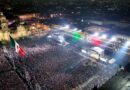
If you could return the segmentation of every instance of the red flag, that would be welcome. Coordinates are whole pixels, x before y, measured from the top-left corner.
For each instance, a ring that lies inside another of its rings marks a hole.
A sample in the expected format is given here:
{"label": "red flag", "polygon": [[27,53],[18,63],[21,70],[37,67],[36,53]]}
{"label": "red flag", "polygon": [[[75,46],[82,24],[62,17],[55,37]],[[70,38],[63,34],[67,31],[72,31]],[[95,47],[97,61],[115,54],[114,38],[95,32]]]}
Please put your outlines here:
{"label": "red flag", "polygon": [[23,49],[24,48],[19,47],[19,52],[18,52],[21,57],[25,57],[25,53]]}
{"label": "red flag", "polygon": [[15,47],[15,51],[22,57],[25,57],[25,52],[23,48],[21,47],[20,46],[10,35],[10,42],[12,47]]}
{"label": "red flag", "polygon": [[21,47],[20,46],[16,41],[15,43],[15,49],[18,54],[22,57],[25,57],[25,52],[23,48]]}

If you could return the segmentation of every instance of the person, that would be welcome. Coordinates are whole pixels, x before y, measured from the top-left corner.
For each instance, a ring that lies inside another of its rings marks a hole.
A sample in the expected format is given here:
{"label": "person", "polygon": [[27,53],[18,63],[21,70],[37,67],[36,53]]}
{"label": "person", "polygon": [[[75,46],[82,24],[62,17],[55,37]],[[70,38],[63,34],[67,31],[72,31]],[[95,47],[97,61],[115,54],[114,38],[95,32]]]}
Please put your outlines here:
{"label": "person", "polygon": [[38,84],[40,83],[36,83],[35,86],[35,90],[42,90],[40,85]]}
{"label": "person", "polygon": [[98,90],[97,86],[93,86],[95,87],[91,90]]}
{"label": "person", "polygon": [[4,45],[3,48],[4,53],[8,53],[8,51],[6,47]]}
{"label": "person", "polygon": [[27,68],[24,68],[25,77],[27,81],[30,81],[31,79],[29,72],[25,69]]}

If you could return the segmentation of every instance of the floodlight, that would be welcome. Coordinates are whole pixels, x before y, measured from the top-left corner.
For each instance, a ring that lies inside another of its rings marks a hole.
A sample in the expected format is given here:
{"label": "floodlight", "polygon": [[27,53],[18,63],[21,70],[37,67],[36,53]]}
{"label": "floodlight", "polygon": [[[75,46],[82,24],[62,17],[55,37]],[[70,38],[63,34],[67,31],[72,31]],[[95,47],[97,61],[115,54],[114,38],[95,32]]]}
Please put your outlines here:
{"label": "floodlight", "polygon": [[79,29],[75,28],[74,27],[74,31],[77,31]]}
{"label": "floodlight", "polygon": [[65,25],[65,27],[63,28],[69,29],[69,25]]}
{"label": "floodlight", "polygon": [[50,35],[48,35],[47,38],[52,38],[52,36]]}
{"label": "floodlight", "polygon": [[105,35],[104,33],[101,37],[102,39],[106,39],[107,37],[106,33]]}
{"label": "floodlight", "polygon": [[83,53],[87,53],[87,51],[83,49],[80,51]]}
{"label": "floodlight", "polygon": [[99,36],[99,33],[97,32],[92,35],[94,36]]}
{"label": "floodlight", "polygon": [[125,45],[125,46],[129,46],[130,45],[130,41],[127,41]]}
{"label": "floodlight", "polygon": [[112,37],[110,41],[116,41],[118,39],[116,37]]}
{"label": "floodlight", "polygon": [[64,38],[61,34],[59,37],[59,41],[62,43],[66,40]]}

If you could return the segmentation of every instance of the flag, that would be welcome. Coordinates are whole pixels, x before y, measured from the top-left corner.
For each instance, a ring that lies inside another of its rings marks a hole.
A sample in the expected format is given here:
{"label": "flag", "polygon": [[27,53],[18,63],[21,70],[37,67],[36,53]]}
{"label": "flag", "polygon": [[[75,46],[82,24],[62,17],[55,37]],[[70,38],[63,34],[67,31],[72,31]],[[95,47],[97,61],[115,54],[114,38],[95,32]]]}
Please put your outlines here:
{"label": "flag", "polygon": [[10,43],[11,47],[15,47],[15,41],[10,35]]}
{"label": "flag", "polygon": [[10,41],[11,47],[14,47],[16,52],[22,57],[25,57],[25,52],[23,48],[21,47],[20,46],[10,35]]}
{"label": "flag", "polygon": [[21,47],[20,46],[16,41],[15,43],[15,49],[18,54],[22,57],[25,57],[25,52],[23,48]]}

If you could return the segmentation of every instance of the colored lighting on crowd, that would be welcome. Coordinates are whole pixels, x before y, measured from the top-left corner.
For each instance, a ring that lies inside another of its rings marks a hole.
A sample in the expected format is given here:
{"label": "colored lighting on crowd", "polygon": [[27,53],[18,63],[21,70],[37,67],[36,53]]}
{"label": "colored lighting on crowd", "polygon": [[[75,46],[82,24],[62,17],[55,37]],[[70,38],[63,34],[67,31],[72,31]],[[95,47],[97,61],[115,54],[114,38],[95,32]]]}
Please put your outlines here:
{"label": "colored lighting on crowd", "polygon": [[103,41],[101,40],[103,39],[107,40],[107,43],[106,44],[104,43],[106,46],[108,42],[109,43],[113,42],[117,40],[118,39],[114,36],[110,38],[108,38],[107,34],[105,34],[99,35],[101,34],[97,32],[93,34],[91,38],[91,43],[97,46],[100,46],[101,45]]}
{"label": "colored lighting on crowd", "polygon": [[74,32],[73,34],[73,38],[76,40],[80,40],[81,38],[81,36],[79,32]]}
{"label": "colored lighting on crowd", "polygon": [[126,41],[123,46],[124,47],[121,47],[118,51],[115,56],[116,59],[119,64],[123,62],[123,60],[125,57],[125,53],[127,53],[128,48],[130,44],[130,41]]}
{"label": "colored lighting on crowd", "polygon": [[94,36],[91,40],[91,43],[96,46],[100,46],[102,43],[102,42],[99,38],[95,37]]}

